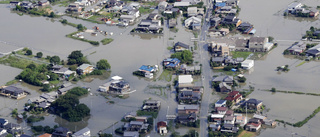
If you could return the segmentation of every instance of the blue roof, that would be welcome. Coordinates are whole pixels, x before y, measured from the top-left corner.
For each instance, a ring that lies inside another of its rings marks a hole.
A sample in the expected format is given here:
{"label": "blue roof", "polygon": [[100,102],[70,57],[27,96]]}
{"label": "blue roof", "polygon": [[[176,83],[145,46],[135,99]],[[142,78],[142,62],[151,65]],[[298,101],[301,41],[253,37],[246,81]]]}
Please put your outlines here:
{"label": "blue roof", "polygon": [[142,65],[139,69],[139,70],[143,70],[148,71],[150,72],[154,70],[154,67],[145,65]]}
{"label": "blue roof", "polygon": [[180,60],[176,58],[167,58],[169,59],[165,59],[164,61],[169,62],[171,62],[165,66],[168,67],[176,67],[180,62]]}
{"label": "blue roof", "polygon": [[222,104],[226,103],[226,100],[219,100],[215,103],[218,104]]}
{"label": "blue roof", "polygon": [[226,6],[226,3],[217,2],[215,5],[217,7],[222,7]]}

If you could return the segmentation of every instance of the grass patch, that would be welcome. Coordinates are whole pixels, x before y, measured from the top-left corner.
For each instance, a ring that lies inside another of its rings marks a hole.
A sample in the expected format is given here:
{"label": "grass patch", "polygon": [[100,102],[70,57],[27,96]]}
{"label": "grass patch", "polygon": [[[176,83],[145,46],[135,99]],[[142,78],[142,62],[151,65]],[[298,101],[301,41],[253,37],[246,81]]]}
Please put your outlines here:
{"label": "grass patch", "polygon": [[83,39],[76,37],[72,36],[74,35],[80,32],[81,31],[77,31],[66,35],[66,37],[78,40],[85,42],[87,42],[95,46],[98,46],[100,43],[98,41],[94,41],[85,39]]}
{"label": "grass patch", "polygon": [[253,137],[256,135],[252,132],[246,131],[242,131],[238,137]]}
{"label": "grass patch", "polygon": [[159,80],[167,80],[165,81],[170,82],[172,79],[172,72],[167,70],[164,70],[159,77]]}
{"label": "grass patch", "polygon": [[0,4],[9,4],[10,2],[10,0],[2,0],[4,1],[0,1]]}
{"label": "grass patch", "polygon": [[232,57],[235,58],[241,57],[245,59],[253,52],[249,52],[235,51],[231,51]]}
{"label": "grass patch", "polygon": [[198,32],[194,31],[193,30],[193,34],[195,38],[198,38]]}
{"label": "grass patch", "polygon": [[112,42],[114,40],[111,38],[106,38],[102,40],[101,39],[101,43],[104,45],[106,45]]}
{"label": "grass patch", "polygon": [[26,67],[32,63],[33,63],[32,61],[20,58],[14,57],[16,56],[9,55],[8,58],[6,58],[0,61],[0,64],[9,65],[9,66],[21,69],[25,69]]}
{"label": "grass patch", "polygon": [[99,18],[103,18],[102,17],[95,15],[92,16],[87,19],[83,18],[79,18],[81,19],[85,21],[86,21],[99,24],[105,24],[105,22],[99,20]]}
{"label": "grass patch", "polygon": [[148,116],[148,115],[153,117],[151,118],[157,118],[158,114],[158,112],[152,111],[147,111],[137,110],[137,115],[140,116]]}
{"label": "grass patch", "polygon": [[304,61],[300,63],[295,67],[298,67],[304,64],[305,63],[307,62],[305,61]]}
{"label": "grass patch", "polygon": [[9,81],[4,85],[8,86],[14,84],[18,82],[19,81],[15,79],[10,81]]}
{"label": "grass patch", "polygon": [[174,38],[170,37],[169,40],[174,40]]}
{"label": "grass patch", "polygon": [[49,83],[55,85],[59,84],[60,81],[58,80],[54,80],[56,81],[49,81]]}
{"label": "grass patch", "polygon": [[173,49],[173,47],[167,47],[167,50],[169,50]]}
{"label": "grass patch", "polygon": [[149,7],[140,7],[139,10],[140,14],[145,14],[150,13],[154,10],[149,8]]}

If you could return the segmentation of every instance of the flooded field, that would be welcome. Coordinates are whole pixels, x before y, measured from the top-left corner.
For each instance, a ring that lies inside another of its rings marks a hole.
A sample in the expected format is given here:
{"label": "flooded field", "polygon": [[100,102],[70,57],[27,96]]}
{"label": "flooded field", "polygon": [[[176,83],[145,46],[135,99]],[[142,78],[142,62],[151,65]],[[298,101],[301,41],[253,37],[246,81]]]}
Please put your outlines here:
{"label": "flooded field", "polygon": [[[256,36],[273,36],[278,43],[279,46],[273,50],[267,55],[260,60],[255,61],[254,71],[250,74],[246,74],[247,80],[247,86],[250,85],[257,89],[249,96],[251,97],[263,100],[264,104],[271,110],[265,114],[272,119],[281,119],[290,122],[296,122],[302,120],[313,112],[320,104],[319,97],[315,96],[311,96],[279,93],[272,94],[271,92],[261,91],[274,87],[279,90],[294,91],[309,93],[320,93],[320,87],[317,81],[320,80],[319,76],[320,72],[319,69],[320,63],[314,61],[308,62],[300,66],[296,66],[303,61],[297,59],[285,57],[281,53],[296,41],[299,41],[306,30],[312,26],[319,27],[319,19],[307,19],[291,17],[283,17],[283,11],[288,5],[294,1],[290,0],[277,1],[275,0],[266,2],[261,0],[247,0],[240,2],[241,11],[239,17],[242,21],[247,21],[254,25],[257,30]],[[274,136],[319,136],[320,132],[317,129],[319,121],[319,114],[318,114],[301,128],[293,128],[289,126],[284,127],[282,123],[274,129],[270,129],[262,130],[259,136],[265,137]],[[301,3],[315,7],[319,4],[320,0],[309,0],[311,1],[302,0]],[[276,67],[285,65],[289,65],[290,72],[277,72]]]}
{"label": "flooded field", "polygon": [[14,68],[7,66],[1,64],[0,66],[0,70],[5,73],[0,73],[0,77],[1,77],[0,81],[0,85],[4,85],[9,81],[14,80],[14,78],[23,70],[15,68]]}

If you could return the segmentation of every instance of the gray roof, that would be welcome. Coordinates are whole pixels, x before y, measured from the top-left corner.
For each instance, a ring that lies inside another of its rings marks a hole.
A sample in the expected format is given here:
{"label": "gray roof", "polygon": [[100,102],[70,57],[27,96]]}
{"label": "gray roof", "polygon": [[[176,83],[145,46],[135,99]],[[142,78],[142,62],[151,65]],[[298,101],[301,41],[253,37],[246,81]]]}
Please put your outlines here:
{"label": "gray roof", "polygon": [[6,90],[8,92],[16,93],[17,94],[22,93],[25,91],[20,88],[13,86],[8,86],[3,89]]}
{"label": "gray roof", "polygon": [[125,137],[139,137],[139,132],[137,132],[125,131],[123,135]]}
{"label": "gray roof", "polygon": [[186,44],[181,42],[176,42],[178,43],[175,43],[174,47],[179,46],[183,47],[187,49],[189,49],[189,45]]}
{"label": "gray roof", "polygon": [[74,133],[73,136],[78,137],[82,137],[84,134],[85,133],[89,131],[90,133],[90,129],[87,127],[84,128]]}
{"label": "gray roof", "polygon": [[252,37],[249,39],[249,43],[263,43],[265,39],[265,37]]}
{"label": "gray roof", "polygon": [[130,121],[130,125],[143,125],[144,123],[145,122],[137,121]]}
{"label": "gray roof", "polygon": [[194,109],[198,110],[199,109],[199,105],[178,105],[178,110],[183,110],[190,109]]}
{"label": "gray roof", "polygon": [[219,76],[217,77],[213,77],[212,81],[215,82],[233,82],[233,77],[231,76]]}
{"label": "gray roof", "polygon": [[88,67],[92,66],[93,67],[92,65],[88,64],[83,64],[79,66],[78,69],[83,70],[87,68]]}
{"label": "gray roof", "polygon": [[234,120],[234,116],[228,116],[223,119],[226,120],[230,121]]}

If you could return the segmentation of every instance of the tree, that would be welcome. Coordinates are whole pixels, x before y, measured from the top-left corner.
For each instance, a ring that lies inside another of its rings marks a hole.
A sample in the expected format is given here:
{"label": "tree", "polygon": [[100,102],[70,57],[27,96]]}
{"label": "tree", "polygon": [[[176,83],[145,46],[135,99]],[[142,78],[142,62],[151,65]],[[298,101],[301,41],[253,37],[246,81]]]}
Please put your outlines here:
{"label": "tree", "polygon": [[276,88],[272,87],[271,90],[271,92],[276,92]]}
{"label": "tree", "polygon": [[104,70],[112,68],[111,67],[107,60],[106,59],[102,59],[98,61],[96,67],[100,70]]}
{"label": "tree", "polygon": [[42,52],[37,52],[36,55],[36,57],[41,58],[42,58],[43,54]]}
{"label": "tree", "polygon": [[75,50],[77,51],[72,51],[72,52],[68,57],[68,64],[71,65],[76,64],[80,65],[86,62],[88,62],[81,52],[80,50]]}
{"label": "tree", "polygon": [[82,24],[78,24],[77,27],[78,31],[83,31],[84,30],[84,26]]}
{"label": "tree", "polygon": [[50,63],[57,64],[60,62],[60,57],[58,56],[52,56],[50,59]]}
{"label": "tree", "polygon": [[55,16],[54,12],[51,12],[49,16],[50,18],[54,18]]}
{"label": "tree", "polygon": [[26,49],[26,55],[32,55],[32,50],[28,49],[27,51]]}
{"label": "tree", "polygon": [[32,70],[34,70],[38,67],[34,64],[33,63],[29,64],[26,68],[28,68]]}
{"label": "tree", "polygon": [[112,134],[102,133],[104,134],[99,134],[99,137],[113,137],[113,135]]}
{"label": "tree", "polygon": [[179,59],[182,63],[191,64],[193,63],[193,59],[192,52],[188,50],[185,50],[181,52],[177,52],[171,55],[171,58],[175,58]]}
{"label": "tree", "polygon": [[67,24],[69,22],[65,19],[64,19],[60,22],[63,24]]}
{"label": "tree", "polygon": [[246,78],[244,77],[240,77],[238,81],[242,83],[244,83],[246,80]]}
{"label": "tree", "polygon": [[44,84],[42,90],[43,91],[49,91],[50,89],[50,85],[48,84]]}

